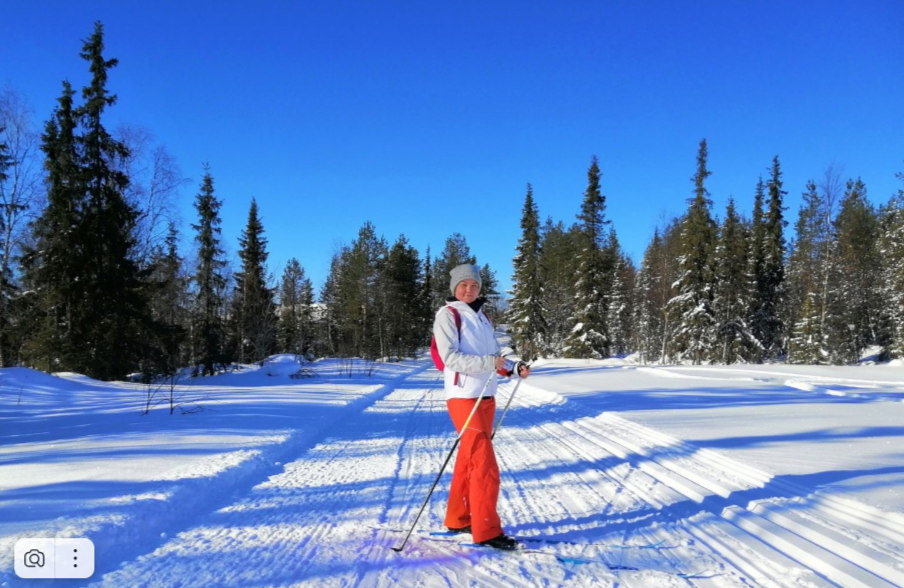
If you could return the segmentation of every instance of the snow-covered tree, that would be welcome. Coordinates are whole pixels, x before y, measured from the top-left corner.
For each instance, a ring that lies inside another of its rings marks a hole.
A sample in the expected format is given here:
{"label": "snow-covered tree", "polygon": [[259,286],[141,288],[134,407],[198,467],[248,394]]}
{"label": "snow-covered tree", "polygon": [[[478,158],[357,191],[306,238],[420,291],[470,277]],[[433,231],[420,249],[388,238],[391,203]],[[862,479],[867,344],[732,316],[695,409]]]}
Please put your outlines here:
{"label": "snow-covered tree", "polygon": [[588,183],[578,220],[579,264],[575,286],[575,300],[574,313],[571,320],[571,330],[566,339],[563,351],[567,357],[580,358],[604,358],[610,355],[611,342],[607,323],[608,307],[607,295],[611,284],[611,264],[604,250],[606,236],[604,229],[608,222],[605,218],[605,198],[600,189],[600,171],[597,159],[595,155],[588,170]]}
{"label": "snow-covered tree", "polygon": [[576,225],[567,230],[561,221],[555,223],[549,216],[541,231],[540,261],[539,265],[541,289],[540,293],[542,306],[547,327],[543,342],[543,354],[551,356],[562,356],[565,342],[571,327],[570,320],[574,313],[574,277],[577,273],[578,255],[578,237],[579,230]]}
{"label": "snow-covered tree", "polygon": [[521,220],[522,235],[516,248],[517,253],[513,260],[514,271],[513,275],[510,305],[511,328],[516,348],[524,359],[532,361],[541,353],[547,334],[546,320],[542,304],[543,294],[540,267],[540,235],[539,214],[533,198],[532,186],[528,184]]}
{"label": "snow-covered tree", "polygon": [[[888,337],[885,346],[885,355],[891,358],[904,358],[904,189],[900,189],[890,199],[881,212],[881,230],[879,250],[883,263],[883,275],[880,289],[881,297],[885,304],[885,314],[888,319]],[[904,173],[899,172],[895,176],[904,183]]]}
{"label": "snow-covered tree", "polygon": [[681,243],[680,274],[676,285],[678,292],[667,304],[676,325],[669,346],[669,356],[677,360],[687,359],[698,365],[712,355],[715,337],[715,320],[712,307],[714,276],[713,262],[716,239],[716,226],[710,214],[711,201],[704,182],[711,173],[707,167],[708,148],[704,138],[700,144],[697,157],[697,171],[692,179],[694,183],[694,195],[681,225]]}
{"label": "snow-covered tree", "polygon": [[749,305],[747,233],[744,224],[735,210],[734,200],[730,198],[721,228],[715,252],[715,276],[713,306],[716,331],[715,336],[715,345],[711,358],[714,361],[727,364],[748,361],[759,356],[760,350],[759,343],[751,332],[747,324],[747,310]]}

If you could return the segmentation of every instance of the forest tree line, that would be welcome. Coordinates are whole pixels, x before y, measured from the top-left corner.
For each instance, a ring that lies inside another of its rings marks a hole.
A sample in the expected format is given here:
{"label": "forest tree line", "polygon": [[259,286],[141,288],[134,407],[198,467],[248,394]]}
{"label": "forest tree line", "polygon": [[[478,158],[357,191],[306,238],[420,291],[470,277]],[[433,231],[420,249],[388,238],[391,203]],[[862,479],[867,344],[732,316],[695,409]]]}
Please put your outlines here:
{"label": "forest tree line", "polygon": [[855,364],[867,348],[878,347],[877,361],[904,357],[904,190],[900,189],[877,209],[868,199],[866,186],[860,178],[843,180],[837,170],[830,166],[821,177],[806,183],[792,241],[786,240],[785,189],[778,155],[755,185],[751,218],[744,218],[731,198],[721,219],[714,218],[706,180],[712,174],[708,167],[708,147],[705,139],[700,142],[687,212],[656,228],[638,269],[620,249],[615,229],[605,217],[605,196],[601,193],[598,161],[594,158],[588,171],[588,183],[578,221],[570,226],[548,219],[542,227],[530,184],[525,199],[512,289],[510,324],[519,349],[528,357],[545,356],[600,358],[637,352],[642,363],[759,363],[767,361],[814,364]]}
{"label": "forest tree line", "polygon": [[[328,275],[318,292],[299,261],[291,258],[277,279],[269,272],[266,236],[258,203],[252,199],[234,268],[227,258],[213,173],[206,166],[194,198],[190,257],[180,250],[180,228],[174,220],[174,203],[187,184],[175,159],[143,128],[124,126],[108,131],[104,116],[117,99],[107,88],[108,74],[118,63],[103,56],[103,29],[99,22],[81,50],[92,77],[79,94],[65,81],[54,111],[38,133],[25,101],[13,90],[0,92],[0,365],[83,373],[99,379],[168,375],[187,365],[209,375],[234,363],[260,362],[272,354],[395,359],[409,357],[429,343],[433,315],[449,295],[449,269],[461,263],[478,263],[462,234],[450,235],[439,255],[418,252],[402,234],[391,244],[367,221],[353,241],[333,254]],[[490,266],[480,266],[488,313],[495,322],[509,324],[521,355],[602,358],[638,351],[643,362],[744,362],[853,363],[867,346],[880,346],[885,359],[904,355],[904,190],[876,210],[859,179],[845,182],[832,169],[806,186],[793,241],[786,242],[782,175],[778,156],[755,188],[752,218],[742,218],[731,200],[721,221],[715,218],[706,185],[708,152],[705,140],[700,143],[688,210],[655,230],[639,269],[620,247],[615,229],[606,217],[599,162],[592,159],[583,200],[573,225],[548,218],[542,226],[530,184],[527,189],[510,295],[506,301]]]}

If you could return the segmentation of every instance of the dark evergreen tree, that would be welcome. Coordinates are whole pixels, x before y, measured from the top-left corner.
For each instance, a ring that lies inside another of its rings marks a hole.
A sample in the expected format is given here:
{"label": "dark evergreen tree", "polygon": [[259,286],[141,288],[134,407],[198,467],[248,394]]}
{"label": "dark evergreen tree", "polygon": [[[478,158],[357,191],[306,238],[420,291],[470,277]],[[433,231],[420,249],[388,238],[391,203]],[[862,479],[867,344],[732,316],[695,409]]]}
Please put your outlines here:
{"label": "dark evergreen tree", "polygon": [[[765,185],[761,176],[756,187],[754,205],[751,222],[749,253],[749,268],[748,275],[750,295],[749,317],[748,321],[751,331],[756,339],[762,343],[765,339],[768,328],[766,318],[760,297],[765,281],[764,275],[766,242],[764,215]],[[752,359],[757,362],[762,362],[762,357]]]}
{"label": "dark evergreen tree", "polygon": [[73,103],[74,92],[68,82],[64,82],[59,104],[45,128],[41,148],[45,155],[47,205],[33,224],[34,246],[24,251],[23,264],[27,286],[33,293],[36,324],[26,342],[26,356],[32,364],[48,371],[67,369],[77,370],[87,365],[84,348],[80,343],[83,337],[85,302],[77,279],[85,263],[78,228],[85,202],[79,154],[76,142],[76,122]]}
{"label": "dark evergreen tree", "polygon": [[608,312],[606,321],[610,332],[611,345],[610,352],[615,355],[623,356],[628,353],[632,339],[633,288],[635,269],[632,261],[621,250],[615,230],[610,227],[608,243],[603,254],[608,258],[607,263],[612,269],[607,298],[607,304]]}
{"label": "dark evergreen tree", "polygon": [[712,174],[707,168],[708,149],[705,138],[700,144],[697,157],[697,171],[692,180],[694,184],[694,197],[689,202],[690,206],[682,223],[681,236],[682,244],[678,285],[678,294],[669,301],[668,306],[675,325],[671,342],[669,356],[677,360],[687,359],[698,365],[713,354],[715,334],[715,322],[712,305],[714,278],[714,253],[716,241],[716,226],[710,214],[711,203],[704,181]]}
{"label": "dark evergreen tree", "polygon": [[[296,258],[291,258],[287,264],[282,277],[279,288],[279,350],[284,353],[290,353],[302,356],[305,352],[305,335],[303,325],[303,291],[306,279],[304,270]],[[311,309],[307,309],[308,315]]]}
{"label": "dark evergreen tree", "polygon": [[[882,354],[888,358],[904,358],[904,189],[899,189],[882,209],[881,218],[879,249],[883,257],[883,269],[880,289],[881,297],[885,304],[885,315],[888,321],[885,347]],[[895,176],[904,183],[904,173],[899,172]]]}
{"label": "dark evergreen tree", "polygon": [[658,287],[663,278],[660,273],[662,265],[660,259],[663,254],[663,244],[657,227],[650,243],[647,247],[637,277],[634,296],[636,302],[634,316],[635,329],[636,337],[634,341],[634,348],[640,353],[640,363],[650,363],[658,361],[661,355],[663,344],[662,339],[663,335],[662,328],[663,317],[662,313],[663,303],[656,298]]}
{"label": "dark evergreen tree", "polygon": [[481,284],[480,296],[487,299],[483,309],[492,324],[497,325],[502,318],[502,310],[504,303],[499,287],[495,271],[490,268],[489,264],[485,264],[480,268]]}
{"label": "dark evergreen tree", "polygon": [[344,324],[344,317],[340,287],[343,277],[344,266],[343,259],[348,253],[348,247],[343,247],[341,251],[335,253],[332,257],[329,272],[320,293],[320,311],[315,320],[318,327],[319,355],[338,356],[346,351],[340,339],[340,326]]}
{"label": "dark evergreen tree", "polygon": [[605,198],[600,189],[600,171],[597,158],[593,156],[588,173],[588,184],[578,219],[579,223],[579,265],[575,287],[575,306],[571,322],[572,328],[566,338],[564,349],[565,357],[584,358],[604,358],[610,356],[611,340],[607,323],[608,307],[607,297],[611,284],[611,263],[604,250],[606,239],[605,226],[609,223],[605,218]]}
{"label": "dark evergreen tree", "polygon": [[716,344],[710,359],[727,364],[747,361],[760,355],[759,343],[752,334],[747,324],[747,309],[749,305],[749,295],[747,236],[744,224],[735,209],[734,199],[729,199],[725,217],[722,224],[715,253],[715,277],[713,307],[716,330]]}
{"label": "dark evergreen tree", "polygon": [[827,346],[835,356],[835,362],[855,363],[866,346],[883,344],[881,340],[883,304],[877,286],[881,281],[880,270],[881,264],[878,246],[879,228],[878,215],[867,198],[865,184],[860,179],[848,181],[847,188],[834,224],[834,229],[837,252],[837,265],[832,285],[829,318],[826,325]]}
{"label": "dark evergreen tree", "polygon": [[84,44],[81,57],[89,62],[93,81],[81,91],[84,104],[75,111],[85,133],[77,139],[81,149],[81,171],[86,196],[85,207],[78,226],[79,240],[85,257],[80,286],[86,298],[84,338],[80,343],[90,351],[85,372],[98,379],[122,378],[132,371],[140,368],[141,361],[153,351],[147,343],[156,339],[156,325],[151,321],[144,284],[145,276],[133,255],[135,244],[134,232],[139,212],[124,198],[130,179],[112,163],[128,154],[124,145],[109,134],[102,121],[106,108],[116,103],[116,97],[107,90],[108,71],[117,65],[117,59],[106,60],[103,56],[103,26],[96,22],[94,33]]}
{"label": "dark evergreen tree", "polygon": [[576,225],[567,231],[562,222],[555,223],[548,217],[541,233],[539,271],[542,288],[539,292],[541,306],[544,310],[547,327],[541,350],[542,354],[552,356],[562,356],[566,339],[571,327],[571,320],[574,315],[575,289],[575,275],[577,275],[579,230]]}
{"label": "dark evergreen tree", "polygon": [[381,290],[385,297],[384,329],[388,355],[395,358],[415,357],[417,350],[422,344],[425,338],[424,323],[415,319],[422,314],[421,275],[421,264],[417,250],[411,246],[403,234],[388,251],[384,276],[385,287]]}
{"label": "dark evergreen tree", "polygon": [[205,174],[194,205],[198,215],[198,223],[191,226],[197,232],[194,239],[198,248],[197,264],[194,276],[195,294],[192,322],[193,344],[193,365],[203,365],[202,375],[214,375],[216,364],[225,364],[230,362],[231,358],[225,355],[225,337],[222,313],[226,283],[224,272],[226,266],[220,241],[221,229],[221,220],[219,214],[222,203],[214,195],[213,178],[205,165]]}
{"label": "dark evergreen tree", "polygon": [[791,247],[788,264],[787,294],[785,308],[785,324],[789,325],[791,330],[788,346],[788,362],[793,363],[819,364],[825,362],[828,356],[823,335],[821,315],[824,303],[821,287],[825,248],[829,235],[825,233],[824,212],[824,202],[814,181],[810,181],[803,195],[804,203],[801,207],[795,228],[796,238]]}
{"label": "dark evergreen tree", "polygon": [[516,349],[525,360],[532,361],[538,357],[543,350],[544,342],[547,338],[547,326],[544,309],[542,305],[543,293],[540,268],[541,248],[540,226],[538,210],[533,198],[532,186],[528,184],[521,220],[522,234],[516,248],[517,254],[513,260],[514,272],[512,278],[511,300],[510,305],[511,328]]}
{"label": "dark evergreen tree", "polygon": [[274,301],[273,290],[269,287],[266,263],[269,254],[266,249],[267,240],[264,236],[264,229],[258,213],[256,199],[252,199],[249,211],[247,224],[239,240],[240,246],[239,255],[241,262],[241,270],[234,275],[235,285],[233,300],[233,311],[231,315],[232,333],[240,361],[261,362],[275,351],[277,342],[277,315]]}
{"label": "dark evergreen tree", "polygon": [[334,320],[337,319],[339,354],[343,356],[373,359],[386,356],[388,349],[383,328],[384,298],[379,288],[386,261],[387,249],[385,240],[376,234],[375,227],[367,221],[359,231],[358,237],[349,248],[344,249],[340,257],[340,267],[337,274],[335,308],[332,312]]}
{"label": "dark evergreen tree", "polygon": [[419,316],[421,323],[421,330],[424,335],[424,339],[421,344],[428,344],[431,336],[434,316],[438,308],[434,308],[434,291],[432,279],[433,269],[430,246],[426,250],[423,275],[419,297],[419,305],[420,311]]}
{"label": "dark evergreen tree", "polygon": [[158,247],[153,251],[150,262],[150,296],[149,300],[152,316],[158,326],[158,339],[155,343],[155,362],[151,367],[151,372],[162,375],[171,375],[190,361],[190,350],[187,339],[190,322],[189,296],[188,292],[189,280],[183,269],[183,260],[178,251],[178,232],[174,223],[170,222],[163,248]]}
{"label": "dark evergreen tree", "polygon": [[761,342],[763,346],[765,357],[772,359],[779,359],[785,357],[785,326],[782,320],[782,316],[785,294],[785,257],[786,243],[783,232],[787,223],[783,218],[783,200],[786,193],[782,188],[781,172],[779,159],[776,155],[773,160],[770,179],[767,184],[769,199],[764,225],[764,250],[762,279],[759,285],[760,299],[759,299],[763,330]]}

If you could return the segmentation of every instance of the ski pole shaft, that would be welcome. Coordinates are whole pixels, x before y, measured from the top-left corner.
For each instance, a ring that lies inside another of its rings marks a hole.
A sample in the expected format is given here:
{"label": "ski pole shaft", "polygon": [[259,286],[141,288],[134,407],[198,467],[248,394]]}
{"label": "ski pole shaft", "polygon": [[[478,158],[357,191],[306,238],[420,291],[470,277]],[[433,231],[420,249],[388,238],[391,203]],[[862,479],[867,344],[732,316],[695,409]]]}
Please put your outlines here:
{"label": "ski pole shaft", "polygon": [[494,438],[508,410],[522,380],[520,378],[516,383],[515,387],[513,391],[509,397],[504,409],[492,431],[491,440]]}
{"label": "ski pole shaft", "polygon": [[424,501],[412,525],[400,546],[390,548],[397,552],[401,552],[406,545],[430,499],[443,473],[477,409],[482,400],[490,382],[496,376],[495,371],[489,378],[463,426],[445,460]]}

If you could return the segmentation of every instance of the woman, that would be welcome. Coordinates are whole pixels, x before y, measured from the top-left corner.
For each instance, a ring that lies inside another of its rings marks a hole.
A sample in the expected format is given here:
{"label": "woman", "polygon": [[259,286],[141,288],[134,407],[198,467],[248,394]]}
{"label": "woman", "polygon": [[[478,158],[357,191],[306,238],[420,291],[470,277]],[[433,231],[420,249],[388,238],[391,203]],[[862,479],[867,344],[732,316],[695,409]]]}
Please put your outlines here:
{"label": "woman", "polygon": [[[453,295],[435,316],[434,334],[438,351],[445,365],[444,379],[448,410],[456,429],[461,436],[450,492],[445,525],[453,532],[472,532],[475,543],[502,549],[516,549],[519,544],[512,538],[505,535],[496,509],[498,498],[500,477],[491,438],[495,414],[495,396],[497,385],[497,371],[510,375],[514,373],[525,379],[531,371],[526,364],[505,359],[494,335],[493,327],[482,310],[485,299],[479,297],[481,282],[479,269],[475,265],[463,264],[451,270],[450,289]],[[477,409],[463,434],[462,429],[476,404]]]}

